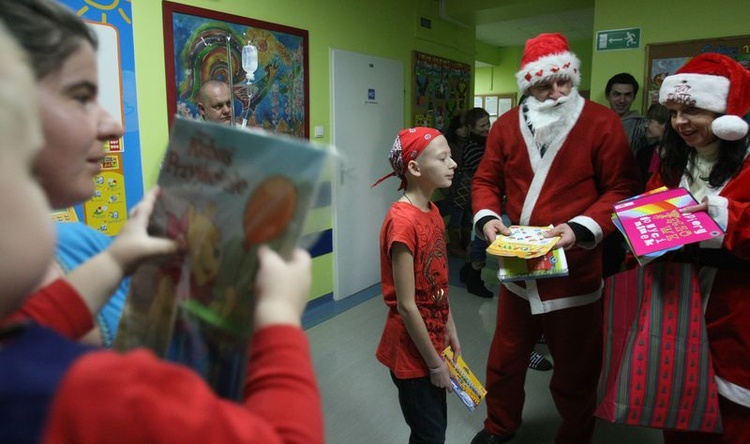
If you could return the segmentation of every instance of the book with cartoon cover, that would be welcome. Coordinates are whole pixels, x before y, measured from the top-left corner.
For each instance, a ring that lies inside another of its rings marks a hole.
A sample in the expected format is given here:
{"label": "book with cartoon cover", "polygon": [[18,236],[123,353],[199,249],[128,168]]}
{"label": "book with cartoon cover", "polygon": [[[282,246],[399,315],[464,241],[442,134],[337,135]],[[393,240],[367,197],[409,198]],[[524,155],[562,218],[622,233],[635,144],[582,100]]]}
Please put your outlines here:
{"label": "book with cartoon cover", "polygon": [[469,410],[473,411],[479,406],[486,395],[487,391],[460,355],[454,362],[454,352],[450,346],[442,352],[442,356],[448,366],[453,391]]}
{"label": "book with cartoon cover", "polygon": [[556,236],[548,238],[544,237],[544,233],[550,230],[554,226],[530,226],[512,225],[508,227],[511,235],[498,235],[491,245],[486,249],[487,253],[498,258],[498,278],[501,282],[505,282],[564,276],[568,276],[568,270],[566,257],[563,249],[554,249],[555,244],[559,241],[560,237]]}
{"label": "book with cartoon cover", "polygon": [[253,330],[254,282],[258,268],[257,249],[263,243],[287,257],[299,242],[306,216],[316,195],[321,173],[327,161],[328,152],[303,140],[205,122],[176,118],[158,180],[161,191],[150,221],[149,231],[156,235],[180,240],[186,251],[177,257],[142,265],[132,276],[129,293],[114,346],[121,351],[144,345],[168,360],[189,366],[202,375],[218,395],[231,399],[240,399],[247,361],[249,340]]}
{"label": "book with cartoon cover", "polygon": [[498,235],[486,250],[488,254],[499,257],[516,257],[524,259],[529,259],[544,256],[550,251],[560,238],[559,236],[545,238],[544,233],[552,228],[552,225],[546,227],[538,226],[532,226],[512,225],[507,228],[511,231],[509,235]]}
{"label": "book with cartoon cover", "polygon": [[679,209],[698,204],[688,190],[681,188],[668,189],[662,188],[656,190],[629,198],[614,205],[613,223],[623,234],[631,250],[639,263],[643,265],[668,251],[677,249],[687,244],[704,241],[724,234],[723,230],[706,212],[682,213]]}
{"label": "book with cartoon cover", "polygon": [[542,256],[526,259],[515,257],[498,257],[498,279],[502,282],[506,282],[567,276],[569,272],[566,255],[562,248],[557,248],[549,251]]}

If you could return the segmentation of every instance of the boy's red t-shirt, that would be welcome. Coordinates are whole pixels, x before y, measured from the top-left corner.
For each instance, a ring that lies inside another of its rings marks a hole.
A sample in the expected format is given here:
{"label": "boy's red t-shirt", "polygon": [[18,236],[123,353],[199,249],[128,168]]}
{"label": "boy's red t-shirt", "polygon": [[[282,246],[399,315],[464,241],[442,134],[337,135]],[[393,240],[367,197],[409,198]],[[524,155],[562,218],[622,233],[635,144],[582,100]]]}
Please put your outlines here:
{"label": "boy's red t-shirt", "polygon": [[437,352],[441,353],[447,344],[445,330],[449,312],[448,285],[448,264],[444,234],[444,222],[437,207],[430,202],[430,212],[425,212],[407,202],[395,202],[384,219],[380,235],[381,269],[381,281],[384,301],[389,309],[384,330],[376,354],[378,360],[392,370],[396,377],[402,379],[428,376],[429,371],[425,362],[411,338],[397,309],[397,300],[393,277],[391,252],[394,242],[403,243],[414,255],[415,287],[415,301],[425,323],[431,340]]}

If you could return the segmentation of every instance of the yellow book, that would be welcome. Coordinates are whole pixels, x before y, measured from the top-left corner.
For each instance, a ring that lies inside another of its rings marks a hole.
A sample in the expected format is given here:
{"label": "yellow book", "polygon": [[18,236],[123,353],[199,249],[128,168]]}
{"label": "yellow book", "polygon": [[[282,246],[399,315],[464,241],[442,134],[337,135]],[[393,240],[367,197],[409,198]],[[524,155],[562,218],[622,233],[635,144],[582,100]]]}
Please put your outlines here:
{"label": "yellow book", "polygon": [[487,392],[480,381],[476,377],[460,355],[454,363],[454,353],[450,345],[441,353],[446,362],[450,373],[451,383],[453,391],[466,406],[470,411],[474,411],[484,398]]}
{"label": "yellow book", "polygon": [[530,259],[543,256],[547,254],[559,240],[559,236],[548,238],[543,237],[544,233],[551,229],[552,225],[546,227],[513,225],[507,228],[511,231],[511,235],[498,235],[496,238],[486,250],[488,254],[500,257],[517,257],[523,259]]}

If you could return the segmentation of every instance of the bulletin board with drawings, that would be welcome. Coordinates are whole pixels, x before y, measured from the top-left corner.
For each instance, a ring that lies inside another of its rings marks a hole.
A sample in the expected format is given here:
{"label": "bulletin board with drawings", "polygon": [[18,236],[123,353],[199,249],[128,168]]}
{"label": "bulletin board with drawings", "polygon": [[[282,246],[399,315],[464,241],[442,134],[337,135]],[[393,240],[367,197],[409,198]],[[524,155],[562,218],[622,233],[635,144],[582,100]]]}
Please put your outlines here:
{"label": "bulletin board with drawings", "polygon": [[664,78],[673,74],[691,58],[699,54],[707,52],[721,53],[736,60],[750,70],[750,35],[738,36],[686,41],[669,43],[649,44],[646,48],[646,84],[643,101],[645,109],[653,103],[658,102],[658,92]]}
{"label": "bulletin board with drawings", "polygon": [[471,65],[435,56],[413,51],[413,84],[412,121],[413,125],[430,127],[442,130],[454,115],[468,109],[470,102],[472,69]]}

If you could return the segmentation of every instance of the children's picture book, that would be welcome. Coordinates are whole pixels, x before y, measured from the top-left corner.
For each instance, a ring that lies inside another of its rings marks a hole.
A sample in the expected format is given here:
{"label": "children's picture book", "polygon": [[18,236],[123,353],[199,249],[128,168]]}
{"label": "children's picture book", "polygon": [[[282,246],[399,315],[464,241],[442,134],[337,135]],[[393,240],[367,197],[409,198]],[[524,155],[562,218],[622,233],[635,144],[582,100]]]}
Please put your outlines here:
{"label": "children's picture book", "polygon": [[498,279],[502,282],[507,282],[567,276],[569,272],[566,255],[562,248],[557,248],[549,251],[543,256],[528,259],[524,259],[517,257],[498,257]]}
{"label": "children's picture book", "polygon": [[251,130],[176,117],[158,179],[160,191],[150,222],[149,231],[156,235],[178,240],[185,252],[168,260],[155,261],[140,266],[131,278],[129,295],[124,309],[114,347],[120,350],[146,346],[168,360],[189,366],[202,375],[218,395],[231,399],[240,399],[248,355],[249,339],[253,330],[254,284],[258,267],[257,248],[264,243],[287,258],[299,242],[306,216],[317,193],[321,173],[325,166],[329,151],[314,146],[307,141]]}
{"label": "children's picture book", "polygon": [[469,410],[473,411],[479,406],[486,395],[487,391],[460,355],[454,362],[454,350],[449,346],[441,353],[448,366],[453,391]]}
{"label": "children's picture book", "polygon": [[688,190],[683,188],[665,189],[667,188],[629,198],[614,205],[613,222],[623,234],[631,250],[640,264],[645,264],[668,251],[677,249],[687,244],[699,242],[723,235],[724,231],[706,212],[682,213],[679,209],[698,204]]}
{"label": "children's picture book", "polygon": [[534,258],[544,256],[550,251],[560,238],[559,236],[548,238],[543,237],[544,233],[552,228],[552,225],[545,227],[513,225],[509,227],[510,235],[498,235],[486,250],[488,254],[500,257],[516,257],[524,259]]}

